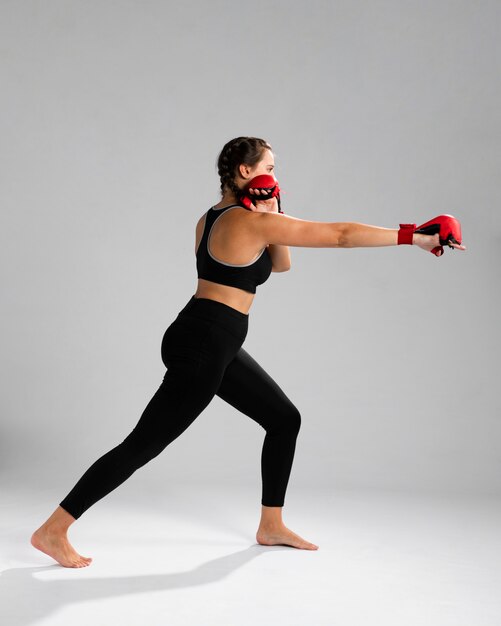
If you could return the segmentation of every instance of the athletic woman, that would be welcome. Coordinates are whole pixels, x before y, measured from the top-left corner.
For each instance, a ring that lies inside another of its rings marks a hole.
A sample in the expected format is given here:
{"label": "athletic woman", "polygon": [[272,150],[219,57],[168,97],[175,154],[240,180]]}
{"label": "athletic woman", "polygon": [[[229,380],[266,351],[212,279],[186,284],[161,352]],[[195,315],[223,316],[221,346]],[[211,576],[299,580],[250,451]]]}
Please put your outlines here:
{"label": "athletic woman", "polygon": [[[162,383],[145,408],[136,426],[122,442],[99,458],[82,476],[52,514],[32,535],[31,544],[66,567],[86,567],[93,559],[79,555],[68,541],[67,530],[88,508],[120,485],[139,468],[158,455],[192,423],[216,395],[258,423],[266,431],[261,456],[262,493],[260,522],[256,535],[257,543],[264,545],[280,544],[314,551],[318,546],[300,537],[283,524],[282,511],[301,421],[299,411],[279,386],[242,346],[247,335],[249,312],[258,286],[266,281],[272,272],[287,272],[291,266],[289,246],[338,248],[397,245],[398,230],[355,223],[305,221],[279,212],[277,197],[259,201],[260,190],[249,189],[255,200],[248,209],[241,201],[241,194],[253,178],[262,174],[274,175],[274,155],[270,143],[255,137],[238,137],[225,144],[217,160],[222,199],[201,216],[196,226],[195,249],[198,277],[196,292],[165,331],[161,346],[161,354],[166,370]],[[429,252],[439,244],[439,235],[413,234],[411,243]],[[466,249],[458,244],[451,244],[455,248]]]}

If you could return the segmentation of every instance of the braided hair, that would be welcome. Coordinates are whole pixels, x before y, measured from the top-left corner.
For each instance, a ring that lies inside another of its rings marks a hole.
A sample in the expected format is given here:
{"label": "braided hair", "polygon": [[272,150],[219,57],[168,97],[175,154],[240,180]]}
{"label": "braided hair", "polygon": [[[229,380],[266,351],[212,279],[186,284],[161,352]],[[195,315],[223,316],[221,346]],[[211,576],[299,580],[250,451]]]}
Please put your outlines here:
{"label": "braided hair", "polygon": [[262,138],[242,136],[232,139],[225,144],[218,158],[217,163],[218,172],[221,183],[221,192],[224,196],[225,187],[233,192],[237,198],[241,190],[240,190],[236,183],[235,179],[239,164],[245,164],[251,167],[255,165],[263,158],[263,154],[266,149],[272,150],[271,145]]}

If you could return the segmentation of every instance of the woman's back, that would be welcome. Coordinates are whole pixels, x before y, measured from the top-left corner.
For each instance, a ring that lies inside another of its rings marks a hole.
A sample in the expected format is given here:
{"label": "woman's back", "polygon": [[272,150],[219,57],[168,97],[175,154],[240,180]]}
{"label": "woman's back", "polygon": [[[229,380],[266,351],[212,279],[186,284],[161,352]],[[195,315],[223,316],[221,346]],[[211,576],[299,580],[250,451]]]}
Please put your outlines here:
{"label": "woman's back", "polygon": [[247,209],[237,204],[231,204],[220,208],[211,207],[205,215],[202,221],[202,233],[196,248],[196,261],[198,277],[219,284],[235,287],[254,294],[257,286],[264,283],[269,277],[272,270],[272,262],[266,245],[256,252],[256,245],[250,232],[244,227]]}

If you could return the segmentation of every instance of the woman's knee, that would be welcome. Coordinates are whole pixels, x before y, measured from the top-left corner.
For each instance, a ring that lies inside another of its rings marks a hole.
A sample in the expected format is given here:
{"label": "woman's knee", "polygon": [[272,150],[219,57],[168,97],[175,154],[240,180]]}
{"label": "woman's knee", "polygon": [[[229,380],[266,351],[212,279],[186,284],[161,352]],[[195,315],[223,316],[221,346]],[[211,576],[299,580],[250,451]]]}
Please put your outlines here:
{"label": "woman's knee", "polygon": [[297,407],[291,404],[284,408],[280,413],[276,413],[272,422],[266,427],[266,432],[274,434],[287,434],[296,437],[300,430],[301,424],[301,415]]}
{"label": "woman's knee", "polygon": [[291,431],[298,435],[301,425],[301,416],[300,411],[294,405],[291,409],[289,416],[290,423],[290,427]]}

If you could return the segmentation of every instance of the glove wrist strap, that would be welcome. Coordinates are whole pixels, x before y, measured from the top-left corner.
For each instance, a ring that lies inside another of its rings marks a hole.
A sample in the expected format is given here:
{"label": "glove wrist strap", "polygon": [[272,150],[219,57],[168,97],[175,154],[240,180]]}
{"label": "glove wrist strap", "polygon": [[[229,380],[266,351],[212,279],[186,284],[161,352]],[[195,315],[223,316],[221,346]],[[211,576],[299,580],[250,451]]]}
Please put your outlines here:
{"label": "glove wrist strap", "polygon": [[416,228],[416,224],[399,224],[398,239],[397,245],[407,244],[412,245],[413,234],[414,234]]}

